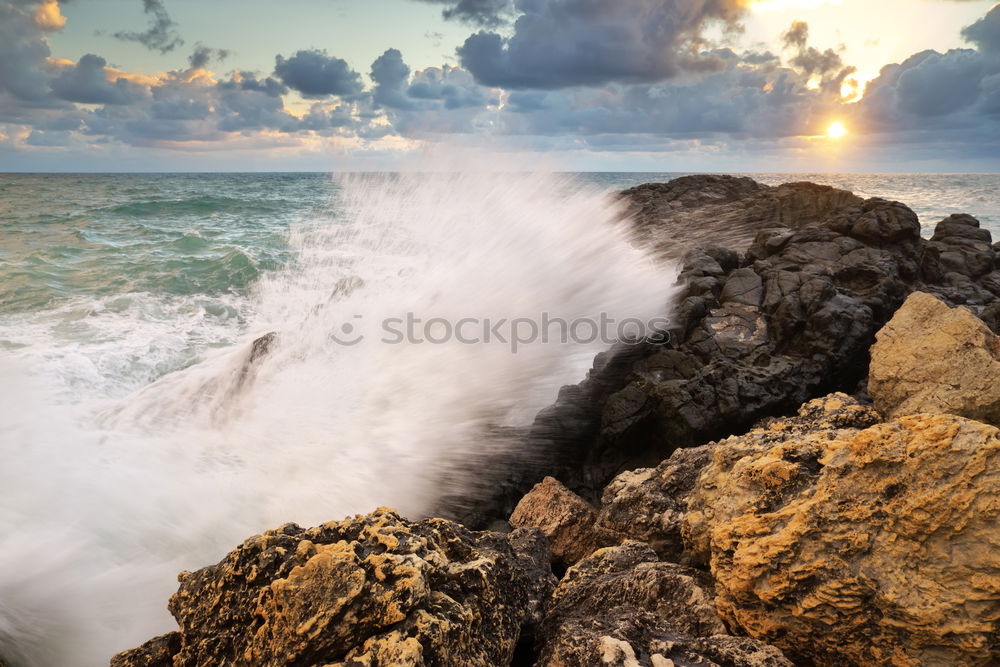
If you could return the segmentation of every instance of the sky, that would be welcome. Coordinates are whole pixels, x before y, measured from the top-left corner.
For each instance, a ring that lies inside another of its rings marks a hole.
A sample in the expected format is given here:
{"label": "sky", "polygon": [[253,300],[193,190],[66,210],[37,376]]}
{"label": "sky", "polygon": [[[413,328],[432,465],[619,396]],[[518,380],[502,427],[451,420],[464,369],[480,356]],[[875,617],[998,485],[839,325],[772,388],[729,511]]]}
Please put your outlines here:
{"label": "sky", "polygon": [[967,172],[1000,170],[1000,7],[995,0],[284,0],[0,0],[0,171],[315,171],[393,169],[448,152],[477,156],[509,155],[512,164],[536,164],[569,171]]}

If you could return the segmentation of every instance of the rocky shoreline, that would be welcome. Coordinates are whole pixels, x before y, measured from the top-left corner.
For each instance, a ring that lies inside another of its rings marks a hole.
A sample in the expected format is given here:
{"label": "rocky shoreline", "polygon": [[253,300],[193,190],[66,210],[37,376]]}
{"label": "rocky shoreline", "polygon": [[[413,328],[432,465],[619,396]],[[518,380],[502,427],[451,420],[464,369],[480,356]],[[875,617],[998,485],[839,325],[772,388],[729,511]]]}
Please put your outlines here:
{"label": "rocky shoreline", "polygon": [[168,603],[179,629],[113,658],[115,667],[183,665],[618,665],[622,666],[987,665],[1000,663],[1000,342],[1000,248],[970,215],[954,215],[938,223],[932,239],[922,239],[916,215],[904,205],[803,182],[770,188],[743,177],[695,176],[623,192],[639,241],[682,263],[682,291],[669,343],[620,346],[598,357],[586,381],[567,389],[521,433],[532,459],[492,461],[467,496],[442,500],[440,517],[410,522],[387,509],[307,529],[290,524],[249,539],[216,565],[179,576],[180,588]]}

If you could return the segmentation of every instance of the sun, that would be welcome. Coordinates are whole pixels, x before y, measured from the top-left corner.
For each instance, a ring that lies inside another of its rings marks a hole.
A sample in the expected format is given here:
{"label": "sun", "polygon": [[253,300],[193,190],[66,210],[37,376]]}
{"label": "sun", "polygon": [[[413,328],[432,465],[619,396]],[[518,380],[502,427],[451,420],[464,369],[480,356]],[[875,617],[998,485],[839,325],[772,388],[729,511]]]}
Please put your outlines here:
{"label": "sun", "polygon": [[848,134],[847,128],[840,122],[834,122],[829,127],[827,131],[827,137],[833,139],[838,139],[842,138]]}

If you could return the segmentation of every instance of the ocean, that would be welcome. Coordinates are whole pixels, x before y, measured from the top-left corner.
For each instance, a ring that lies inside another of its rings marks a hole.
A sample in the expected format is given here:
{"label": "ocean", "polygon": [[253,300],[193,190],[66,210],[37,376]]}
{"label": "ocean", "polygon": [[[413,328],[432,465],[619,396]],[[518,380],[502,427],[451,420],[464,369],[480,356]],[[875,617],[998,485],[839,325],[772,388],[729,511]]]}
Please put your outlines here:
{"label": "ocean", "polygon": [[[211,564],[246,537],[290,520],[309,525],[389,504],[414,517],[432,510],[441,492],[460,490],[469,461],[510,446],[494,427],[525,424],[567,384],[578,382],[605,341],[527,341],[515,355],[508,345],[472,344],[423,328],[423,338],[388,344],[378,336],[386,321],[413,313],[445,322],[551,316],[574,322],[599,315],[645,322],[664,316],[675,268],[655,264],[628,244],[607,192],[681,174],[422,174],[332,176],[328,174],[0,174],[0,553],[0,658],[27,665],[92,665],[172,627],[164,606],[178,571]],[[947,214],[967,211],[1000,236],[1000,175],[748,174],[767,184],[807,180],[905,202],[919,214],[925,235]],[[252,341],[274,331],[276,342],[262,359],[250,362]]]}

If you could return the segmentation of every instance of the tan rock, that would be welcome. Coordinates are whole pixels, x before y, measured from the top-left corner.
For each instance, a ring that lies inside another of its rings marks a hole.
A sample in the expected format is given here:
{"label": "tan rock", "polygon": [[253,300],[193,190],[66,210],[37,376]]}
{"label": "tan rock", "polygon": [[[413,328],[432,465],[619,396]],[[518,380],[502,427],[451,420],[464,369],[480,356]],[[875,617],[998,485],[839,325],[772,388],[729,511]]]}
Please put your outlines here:
{"label": "tan rock", "polygon": [[[769,420],[746,435],[699,447],[678,449],[657,467],[621,473],[604,489],[597,526],[625,538],[647,542],[664,560],[705,565],[709,558],[708,535],[689,536],[687,551],[681,536],[693,489],[701,486],[699,496],[708,509],[729,504],[743,507],[757,498],[740,490],[731,495],[712,494],[706,483],[700,477],[702,470],[713,460],[745,456],[774,449],[782,442],[810,437],[817,440],[826,440],[845,434],[849,436],[880,421],[874,410],[843,394],[833,394],[804,404],[796,416]],[[792,490],[798,481],[809,481],[817,468],[816,455],[803,447],[797,447],[791,458],[773,469],[784,468],[783,485],[770,491],[775,494]],[[689,531],[701,523],[689,523]],[[697,544],[693,552],[690,548],[692,541]],[[695,512],[705,511],[695,506]]]}
{"label": "tan rock", "polygon": [[978,318],[965,308],[953,308],[929,294],[915,291],[877,335],[877,341],[872,349],[869,390],[877,409],[888,418],[920,413],[953,414],[1000,425],[1000,339]]}
{"label": "tan rock", "polygon": [[538,531],[517,530],[509,535],[473,532],[441,518],[411,523],[385,508],[373,513],[305,530],[290,524],[247,540],[217,565],[180,576],[181,586],[168,605],[180,629],[113,658],[113,667],[180,667],[210,665],[342,665],[376,667],[456,664],[487,667],[510,662],[522,628],[541,621],[541,606],[556,583],[547,563],[547,546]]}
{"label": "tan rock", "polygon": [[683,534],[694,552],[707,554],[716,583],[717,606],[724,619],[752,636],[782,648],[791,658],[820,665],[988,665],[1000,660],[1000,433],[991,426],[951,415],[914,415],[863,430],[847,429],[780,438],[768,448],[764,432],[719,442],[690,497]]}
{"label": "tan rock", "polygon": [[552,477],[547,477],[521,499],[508,520],[513,527],[537,528],[549,539],[553,562],[563,566],[569,566],[586,557],[599,548],[614,543],[614,538],[606,533],[595,528],[597,510],[592,506]]}

